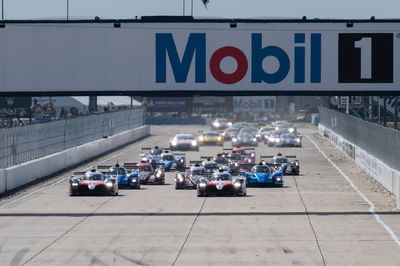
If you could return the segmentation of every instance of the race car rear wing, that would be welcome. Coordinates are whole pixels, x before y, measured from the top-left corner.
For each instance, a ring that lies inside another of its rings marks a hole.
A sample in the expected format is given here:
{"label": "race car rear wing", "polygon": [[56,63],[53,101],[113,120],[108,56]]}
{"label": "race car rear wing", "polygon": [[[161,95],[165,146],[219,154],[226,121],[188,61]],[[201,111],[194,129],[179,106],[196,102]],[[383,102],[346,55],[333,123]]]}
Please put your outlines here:
{"label": "race car rear wing", "polygon": [[74,172],[73,175],[85,175],[86,173],[87,172],[82,172],[76,171],[78,172]]}
{"label": "race car rear wing", "polygon": [[[141,150],[151,150],[155,148],[146,147],[142,147]],[[164,148],[160,147],[162,148],[158,148],[164,151],[167,150],[169,150],[169,148]]]}
{"label": "race car rear wing", "polygon": [[113,167],[114,166],[104,165],[99,165],[98,164],[97,169],[109,169]]}
{"label": "race car rear wing", "polygon": [[199,160],[201,161],[197,160],[192,160],[194,161],[190,160],[189,163],[190,165],[194,164],[192,165],[198,164],[200,164],[204,161]]}
{"label": "race car rear wing", "polygon": [[[261,155],[260,159],[261,158],[272,158],[276,156],[274,155]],[[296,158],[296,155],[283,155],[287,158]]]}
{"label": "race car rear wing", "polygon": [[124,164],[123,166],[127,169],[131,169],[129,170],[135,169],[139,168],[138,167],[137,163],[124,163]]}
{"label": "race car rear wing", "polygon": [[173,153],[173,155],[178,156],[184,156],[187,154],[183,153]]}
{"label": "race car rear wing", "polygon": [[212,156],[200,156],[201,159],[211,159],[214,157]]}
{"label": "race car rear wing", "polygon": [[[256,149],[253,147],[243,147],[244,149],[249,151],[253,151]],[[223,150],[231,151],[235,148],[223,148]]]}

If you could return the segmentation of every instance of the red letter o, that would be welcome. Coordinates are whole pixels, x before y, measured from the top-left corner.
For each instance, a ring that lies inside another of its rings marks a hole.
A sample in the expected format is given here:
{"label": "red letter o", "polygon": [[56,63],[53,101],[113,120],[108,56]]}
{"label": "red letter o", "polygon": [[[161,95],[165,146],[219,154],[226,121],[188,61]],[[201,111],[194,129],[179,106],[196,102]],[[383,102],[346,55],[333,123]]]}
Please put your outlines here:
{"label": "red letter o", "polygon": [[[244,53],[239,49],[235,47],[230,46],[226,46],[219,49],[213,54],[210,60],[210,69],[211,73],[216,80],[222,83],[227,84],[233,84],[238,82],[243,79],[247,72],[248,68],[248,62],[246,57]],[[220,65],[223,58],[232,56],[237,62],[237,68],[235,72],[229,74],[222,72]]]}

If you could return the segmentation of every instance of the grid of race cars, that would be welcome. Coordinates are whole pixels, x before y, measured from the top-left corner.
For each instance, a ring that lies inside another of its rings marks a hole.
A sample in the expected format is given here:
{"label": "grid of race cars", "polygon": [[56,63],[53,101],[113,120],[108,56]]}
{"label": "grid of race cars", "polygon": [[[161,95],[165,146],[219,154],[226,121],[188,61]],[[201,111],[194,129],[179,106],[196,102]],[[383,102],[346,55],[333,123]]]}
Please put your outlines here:
{"label": "grid of race cars", "polygon": [[[277,121],[267,124],[261,124],[241,122],[234,123],[222,118],[217,118],[212,122],[210,131],[201,131],[196,134],[177,134],[170,140],[169,147],[143,147],[137,162],[126,162],[121,165],[98,165],[90,171],[84,172],[76,172],[69,178],[69,196],[88,195],[109,195],[116,196],[121,188],[138,189],[144,184],[156,184],[161,185],[165,184],[165,171],[175,171],[175,189],[196,189],[198,197],[218,195],[246,196],[248,186],[284,186],[284,174],[300,175],[300,164],[295,155],[279,154],[260,154],[260,161],[256,161],[255,147],[262,143],[271,147],[302,147],[302,136],[297,132],[297,128],[292,124],[285,121]],[[199,156],[199,160],[193,161],[187,161],[184,153],[176,153],[176,151],[199,151],[199,146],[212,145],[221,147],[221,151],[216,154],[208,156]],[[231,148],[224,148],[224,143],[231,142]]]}

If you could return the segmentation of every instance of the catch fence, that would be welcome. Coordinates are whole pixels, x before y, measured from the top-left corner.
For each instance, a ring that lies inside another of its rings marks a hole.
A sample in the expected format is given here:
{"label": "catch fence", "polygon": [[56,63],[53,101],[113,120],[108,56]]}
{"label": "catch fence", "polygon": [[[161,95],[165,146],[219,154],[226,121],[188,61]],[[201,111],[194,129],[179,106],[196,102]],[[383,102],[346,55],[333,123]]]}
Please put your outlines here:
{"label": "catch fence", "polygon": [[102,113],[62,120],[58,120],[45,123],[27,125],[8,128],[0,128],[0,168],[6,168],[24,162],[32,160],[57,152],[99,139],[110,136],[126,130],[137,128],[144,124],[144,107],[139,107],[119,111]]}
{"label": "catch fence", "polygon": [[[332,131],[341,136],[349,142],[357,146],[383,162],[388,166],[399,171],[400,171],[400,131],[363,120],[356,117],[333,110],[321,107],[319,111],[320,113],[321,124]],[[351,149],[349,149],[349,156],[351,156]]]}

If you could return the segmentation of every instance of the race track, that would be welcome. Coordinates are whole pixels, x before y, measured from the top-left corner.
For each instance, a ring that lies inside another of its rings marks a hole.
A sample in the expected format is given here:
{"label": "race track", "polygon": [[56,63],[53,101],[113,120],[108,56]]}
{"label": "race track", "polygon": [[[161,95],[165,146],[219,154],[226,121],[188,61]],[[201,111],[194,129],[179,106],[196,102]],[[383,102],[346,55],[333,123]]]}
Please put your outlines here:
{"label": "race track", "polygon": [[[257,158],[261,155],[272,155],[280,151],[289,155],[296,155],[301,164],[301,175],[293,177],[287,174],[284,187],[268,187],[248,188],[246,197],[220,197],[198,198],[194,190],[175,190],[173,182],[174,172],[167,173],[167,185],[143,185],[141,190],[121,190],[118,197],[69,197],[67,177],[74,171],[83,170],[97,164],[113,164],[117,162],[137,162],[141,147],[166,146],[173,133],[196,133],[209,127],[189,126],[152,126],[152,136],[91,162],[0,201],[0,265],[223,265],[400,265],[400,247],[395,240],[400,234],[400,217],[394,210],[393,198],[368,179],[343,158],[338,155],[326,141],[317,136],[316,129],[304,126],[299,131],[304,135],[302,148],[272,149],[261,143],[256,150]],[[331,163],[323,156],[310,139],[322,149],[354,183],[356,187],[374,204],[381,223],[370,212],[370,206]],[[215,155],[221,147],[202,147],[200,152],[186,152],[188,159],[199,160],[201,155]],[[228,141],[224,146],[231,147]]]}

